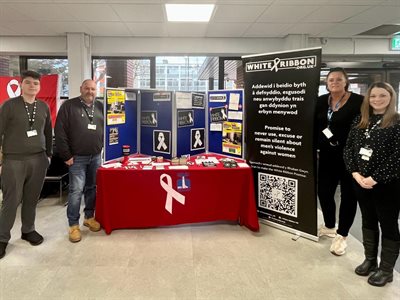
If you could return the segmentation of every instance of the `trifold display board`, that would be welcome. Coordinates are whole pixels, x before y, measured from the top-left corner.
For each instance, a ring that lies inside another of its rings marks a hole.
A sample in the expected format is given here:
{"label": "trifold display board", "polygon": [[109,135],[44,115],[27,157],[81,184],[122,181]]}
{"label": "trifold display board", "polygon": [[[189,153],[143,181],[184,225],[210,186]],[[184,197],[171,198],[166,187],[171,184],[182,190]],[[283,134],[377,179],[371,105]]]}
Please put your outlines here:
{"label": "trifold display board", "polygon": [[137,153],[137,102],[137,91],[126,89],[110,89],[105,90],[104,105],[104,110],[105,128],[104,132],[105,136],[104,140],[105,142],[104,152],[105,156],[105,161],[109,161],[118,158],[122,156],[122,145],[129,145],[131,153]]}
{"label": "trifold display board", "polygon": [[176,118],[174,118],[174,129],[177,133],[176,138],[176,155],[179,156],[188,154],[193,155],[205,152],[206,147],[205,114],[205,93],[180,92],[176,92],[175,96]]}
{"label": "trifold display board", "polygon": [[240,89],[236,90],[220,90],[208,92],[208,135],[209,139],[208,144],[208,151],[237,157],[243,157],[244,142],[243,129],[243,111],[244,91]]}
{"label": "trifold display board", "polygon": [[161,156],[168,159],[172,158],[176,151],[173,141],[174,137],[173,136],[173,93],[169,91],[145,90],[140,90],[140,153],[153,156]]}

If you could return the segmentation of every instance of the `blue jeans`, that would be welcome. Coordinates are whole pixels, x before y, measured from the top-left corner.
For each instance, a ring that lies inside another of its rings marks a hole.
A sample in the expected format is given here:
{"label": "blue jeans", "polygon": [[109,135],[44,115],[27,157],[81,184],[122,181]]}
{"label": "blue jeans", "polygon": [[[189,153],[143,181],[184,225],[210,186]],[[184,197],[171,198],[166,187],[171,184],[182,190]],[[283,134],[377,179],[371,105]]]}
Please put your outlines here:
{"label": "blue jeans", "polygon": [[69,226],[79,225],[80,210],[82,195],[84,195],[85,206],[84,213],[86,219],[94,217],[96,197],[96,172],[101,163],[101,157],[100,153],[95,155],[81,156],[73,156],[74,162],[69,168],[69,186],[68,203],[67,214]]}

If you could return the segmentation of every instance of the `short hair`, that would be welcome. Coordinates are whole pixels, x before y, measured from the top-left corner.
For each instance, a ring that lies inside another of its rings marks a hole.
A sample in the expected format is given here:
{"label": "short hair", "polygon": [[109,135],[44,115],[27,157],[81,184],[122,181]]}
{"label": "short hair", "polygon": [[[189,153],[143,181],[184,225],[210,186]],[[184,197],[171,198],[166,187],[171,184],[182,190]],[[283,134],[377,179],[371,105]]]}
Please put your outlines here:
{"label": "short hair", "polygon": [[328,73],[326,77],[326,89],[329,91],[327,83],[329,75],[334,72],[338,72],[342,73],[345,78],[346,82],[345,89],[345,91],[348,91],[349,85],[350,85],[349,78],[347,73],[343,68],[339,67],[334,67],[336,68],[331,68]]}
{"label": "short hair", "polygon": [[21,73],[21,83],[25,78],[30,77],[34,79],[39,80],[41,79],[41,75],[37,72],[30,70],[26,70],[22,72]]}

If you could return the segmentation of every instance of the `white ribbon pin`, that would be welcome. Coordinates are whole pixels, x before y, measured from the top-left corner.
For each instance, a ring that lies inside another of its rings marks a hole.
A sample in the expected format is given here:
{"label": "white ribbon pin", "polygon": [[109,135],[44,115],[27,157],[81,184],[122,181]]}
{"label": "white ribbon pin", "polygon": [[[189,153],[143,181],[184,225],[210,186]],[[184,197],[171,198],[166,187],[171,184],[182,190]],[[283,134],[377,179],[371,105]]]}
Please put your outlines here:
{"label": "white ribbon pin", "polygon": [[[16,79],[13,79],[8,83],[7,88],[7,92],[9,97],[12,98],[17,97],[21,95],[21,89],[19,83]],[[16,85],[17,87],[16,91],[14,92],[12,88],[13,85]]]}
{"label": "white ribbon pin", "polygon": [[193,146],[194,148],[202,146],[202,142],[200,138],[201,138],[200,132],[198,129],[195,133],[195,142]]}
{"label": "white ribbon pin", "polygon": [[[185,196],[173,189],[172,185],[172,181],[171,177],[167,174],[162,174],[160,177],[160,183],[162,188],[167,192],[167,196],[165,205],[165,209],[171,214],[172,214],[172,203],[173,199],[174,199],[183,205],[185,205]],[[168,182],[166,182],[162,179],[166,178]]]}
{"label": "white ribbon pin", "polygon": [[165,150],[168,148],[166,144],[165,143],[165,138],[163,132],[160,132],[158,136],[158,139],[159,143],[157,147],[157,148],[159,151],[162,147],[164,151]]}

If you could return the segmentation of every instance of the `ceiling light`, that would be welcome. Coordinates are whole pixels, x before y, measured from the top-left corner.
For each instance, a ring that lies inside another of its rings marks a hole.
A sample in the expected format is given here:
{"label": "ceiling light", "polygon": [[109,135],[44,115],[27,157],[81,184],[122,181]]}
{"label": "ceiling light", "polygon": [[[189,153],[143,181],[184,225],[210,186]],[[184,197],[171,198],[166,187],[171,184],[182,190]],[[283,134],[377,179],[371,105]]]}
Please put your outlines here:
{"label": "ceiling light", "polygon": [[169,22],[209,22],[215,5],[213,4],[165,4],[167,16]]}

